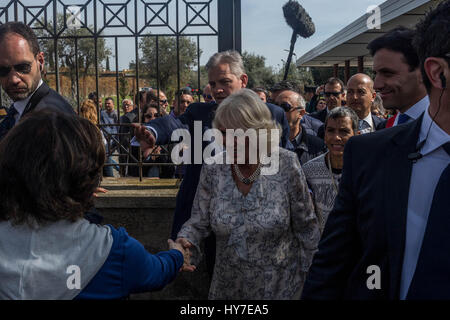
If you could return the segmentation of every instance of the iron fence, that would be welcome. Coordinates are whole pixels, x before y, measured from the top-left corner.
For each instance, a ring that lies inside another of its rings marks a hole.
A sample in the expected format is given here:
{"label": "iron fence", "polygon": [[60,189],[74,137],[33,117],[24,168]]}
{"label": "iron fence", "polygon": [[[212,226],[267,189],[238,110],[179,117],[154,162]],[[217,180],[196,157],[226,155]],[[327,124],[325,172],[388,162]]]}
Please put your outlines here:
{"label": "iron fence", "polygon": [[[161,88],[161,60],[168,52],[162,52],[160,47],[163,40],[169,38],[175,40],[176,62],[176,92],[182,87],[183,68],[191,72],[196,68],[196,88],[201,89],[202,84],[201,59],[202,49],[207,53],[212,53],[218,50],[235,49],[241,52],[241,23],[240,0],[124,0],[120,2],[116,0],[45,0],[39,3],[34,0],[11,0],[0,3],[0,24],[10,21],[20,21],[30,26],[36,33],[41,44],[46,50],[46,75],[44,79],[60,94],[67,78],[70,77],[70,92],[65,95],[78,112],[87,92],[94,91],[98,97],[103,97],[100,81],[104,78],[116,78],[113,84],[116,98],[117,123],[105,125],[100,123],[101,110],[97,104],[98,125],[102,130],[109,144],[114,143],[116,148],[108,148],[108,156],[126,156],[134,162],[127,161],[117,164],[121,166],[138,166],[141,180],[143,166],[171,164],[154,164],[144,163],[140,151],[137,158],[132,154],[128,143],[124,144],[119,134],[111,135],[104,128],[108,126],[122,127],[131,125],[121,122],[120,91],[120,81],[132,79],[131,97],[149,83],[157,91],[158,100],[160,91],[168,88]],[[196,60],[187,67],[181,65],[182,55],[180,48],[183,39],[187,39],[196,46]],[[146,48],[142,46],[145,38],[150,38],[155,47],[151,66],[144,64],[143,52]],[[120,56],[129,57],[129,66],[134,65],[133,70],[120,70]],[[0,93],[0,105],[7,105],[5,93]],[[86,79],[95,81],[90,90]],[[109,64],[111,56],[114,60],[112,71]],[[142,122],[141,112],[138,112],[138,123]],[[197,89],[197,99],[200,100],[201,91]],[[156,71],[151,76],[148,69]],[[140,108],[140,100],[134,102]],[[123,40],[124,48],[118,45]],[[80,91],[80,81],[84,83]],[[132,137],[128,133],[127,142]],[[88,56],[92,61],[88,65]],[[112,167],[116,164],[105,164]],[[112,88],[107,88],[110,93]]]}

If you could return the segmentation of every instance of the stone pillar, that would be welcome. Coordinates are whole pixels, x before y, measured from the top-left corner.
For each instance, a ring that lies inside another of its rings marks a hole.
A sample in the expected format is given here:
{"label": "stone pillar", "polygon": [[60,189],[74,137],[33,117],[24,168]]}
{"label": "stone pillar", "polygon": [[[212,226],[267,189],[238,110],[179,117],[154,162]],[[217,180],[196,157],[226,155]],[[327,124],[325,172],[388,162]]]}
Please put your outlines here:
{"label": "stone pillar", "polygon": [[364,56],[358,56],[358,73],[363,73],[364,71]]}
{"label": "stone pillar", "polygon": [[345,62],[344,79],[344,80],[345,85],[350,77],[350,60],[346,60]]}

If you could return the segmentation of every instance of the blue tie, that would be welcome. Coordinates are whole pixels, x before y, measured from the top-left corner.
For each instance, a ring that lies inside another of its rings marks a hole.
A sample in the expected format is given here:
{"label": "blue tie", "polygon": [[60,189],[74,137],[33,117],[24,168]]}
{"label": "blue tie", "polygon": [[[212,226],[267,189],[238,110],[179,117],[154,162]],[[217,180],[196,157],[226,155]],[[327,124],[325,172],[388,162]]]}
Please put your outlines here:
{"label": "blue tie", "polygon": [[[425,233],[415,272],[408,292],[407,299],[450,299],[450,163],[444,170],[441,175],[435,190],[430,210]],[[442,146],[450,158],[450,141]]]}
{"label": "blue tie", "polygon": [[16,121],[15,120],[15,116],[18,112],[13,105],[8,109],[8,111],[7,115],[4,119],[0,124],[0,139],[1,139],[6,135],[8,131],[14,127]]}
{"label": "blue tie", "polygon": [[398,126],[400,124],[402,124],[408,121],[411,117],[406,114],[399,114],[398,117],[398,124],[397,122]]}

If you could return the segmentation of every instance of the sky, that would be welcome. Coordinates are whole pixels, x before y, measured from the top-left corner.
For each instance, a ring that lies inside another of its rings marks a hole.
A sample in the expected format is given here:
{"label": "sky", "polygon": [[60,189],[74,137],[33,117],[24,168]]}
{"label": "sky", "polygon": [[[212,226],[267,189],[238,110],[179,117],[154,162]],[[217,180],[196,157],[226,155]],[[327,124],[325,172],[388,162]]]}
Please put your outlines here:
{"label": "sky", "polygon": [[[292,34],[292,30],[287,24],[283,15],[282,7],[288,0],[241,0],[242,26],[242,51],[258,54],[266,57],[266,65],[276,68],[280,68],[283,60],[287,59],[289,47]],[[305,39],[300,37],[297,40],[294,52],[297,55],[292,58],[297,59],[361,16],[365,14],[367,9],[371,5],[379,5],[386,0],[297,0],[303,7],[310,16],[315,25],[316,32],[309,38]]]}
{"label": "sky", "polygon": [[[245,51],[266,57],[266,65],[278,70],[282,65],[282,60],[286,60],[293,30],[287,24],[283,15],[282,6],[289,0],[241,0],[242,47],[242,51]],[[296,44],[293,59],[294,61],[366,13],[368,7],[372,5],[379,5],[386,0],[296,0],[303,6],[314,22],[316,31],[311,37],[306,39],[299,37]],[[119,69],[127,69],[130,61],[134,59],[134,40],[130,38],[121,38],[119,42]],[[217,37],[202,37],[200,46],[203,52],[200,61],[201,66],[207,63],[208,58],[218,50]],[[217,26],[217,16],[211,12],[212,25]],[[217,9],[217,1],[213,1],[211,7],[212,12]],[[114,45],[111,39],[106,44],[112,49]],[[172,25],[175,19],[171,16]]]}

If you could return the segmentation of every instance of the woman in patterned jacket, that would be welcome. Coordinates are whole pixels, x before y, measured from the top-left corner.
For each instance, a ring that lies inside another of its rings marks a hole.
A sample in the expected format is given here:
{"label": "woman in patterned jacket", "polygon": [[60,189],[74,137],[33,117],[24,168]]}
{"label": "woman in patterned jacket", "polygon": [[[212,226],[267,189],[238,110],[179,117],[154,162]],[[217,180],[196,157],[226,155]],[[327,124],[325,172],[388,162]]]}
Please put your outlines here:
{"label": "woman in patterned jacket", "polygon": [[[272,119],[270,111],[257,94],[247,89],[243,89],[224,100],[218,108],[212,126],[218,130],[216,141],[221,138],[227,150],[207,160],[203,166],[192,210],[191,218],[185,223],[178,234],[178,242],[191,251],[191,263],[196,264],[200,257],[201,242],[213,231],[216,237],[216,260],[208,299],[298,299],[308,270],[319,239],[319,225],[315,215],[304,175],[295,153],[278,147],[278,126]],[[240,135],[236,129],[242,129],[246,138],[241,140],[232,134]],[[192,270],[193,266],[183,267]]]}

